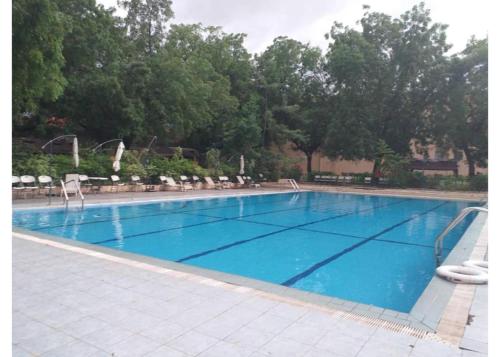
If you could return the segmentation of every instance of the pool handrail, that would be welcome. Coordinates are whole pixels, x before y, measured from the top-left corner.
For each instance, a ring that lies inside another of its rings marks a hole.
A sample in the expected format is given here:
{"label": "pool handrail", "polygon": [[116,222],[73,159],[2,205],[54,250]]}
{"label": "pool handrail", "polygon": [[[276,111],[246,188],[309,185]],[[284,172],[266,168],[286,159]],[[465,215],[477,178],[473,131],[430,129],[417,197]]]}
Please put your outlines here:
{"label": "pool handrail", "polygon": [[81,201],[81,207],[83,210],[84,206],[84,201],[85,199],[82,192],[81,191],[79,181],[73,179],[66,182],[60,179],[62,192],[64,193],[64,202],[67,210],[68,207],[69,199],[66,187],[66,184],[73,182],[75,182],[76,192],[80,197]]}
{"label": "pool handrail", "polygon": [[439,266],[441,263],[443,244],[444,239],[448,233],[467,217],[470,213],[475,212],[484,212],[488,213],[488,207],[466,207],[456,216],[454,220],[450,222],[446,228],[442,231],[435,241],[434,248],[435,257],[436,261],[436,265]]}

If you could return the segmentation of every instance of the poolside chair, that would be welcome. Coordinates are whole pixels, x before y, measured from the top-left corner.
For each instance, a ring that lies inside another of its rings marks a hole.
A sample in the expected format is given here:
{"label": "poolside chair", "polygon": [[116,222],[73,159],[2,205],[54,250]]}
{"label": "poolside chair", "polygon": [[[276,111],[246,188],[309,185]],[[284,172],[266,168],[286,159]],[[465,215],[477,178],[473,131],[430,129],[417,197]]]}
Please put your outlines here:
{"label": "poolside chair", "polygon": [[388,178],[380,177],[378,183],[381,185],[388,185],[389,183],[389,182]]}
{"label": "poolside chair", "polygon": [[111,192],[119,192],[119,187],[121,187],[125,186],[125,183],[123,183],[120,181],[120,177],[116,175],[111,175],[110,178],[112,183]]}
{"label": "poolside chair", "polygon": [[232,184],[227,176],[219,176],[219,181],[221,184],[223,188],[231,188]]}
{"label": "poolside chair", "polygon": [[21,179],[17,176],[12,176],[12,192],[14,196],[18,196],[19,194],[19,193],[23,192],[25,188],[24,187],[22,184]]}
{"label": "poolside chair", "polygon": [[353,181],[353,177],[351,176],[346,176],[345,179],[345,183],[347,184],[351,184]]}
{"label": "poolside chair", "polygon": [[214,182],[212,178],[208,176],[206,177],[204,177],[205,183],[206,181],[207,188],[222,189],[223,189],[222,184],[219,182]]}
{"label": "poolside chair", "polygon": [[26,198],[28,193],[32,193],[32,194],[34,198],[35,192],[40,188],[36,185],[36,181],[34,176],[28,175],[24,175],[20,177],[21,183],[23,184],[24,190],[24,197]]}
{"label": "poolside chair", "polygon": [[249,187],[258,188],[259,188],[262,186],[258,183],[254,182],[250,176],[246,176],[247,183]]}
{"label": "poolside chair", "polygon": [[372,178],[370,177],[365,177],[364,180],[364,184],[371,184],[372,182]]}
{"label": "poolside chair", "polygon": [[337,181],[339,184],[343,184],[345,179],[345,177],[343,176],[339,176],[337,177]]}
{"label": "poolside chair", "polygon": [[130,179],[131,180],[131,184],[134,188],[134,191],[137,191],[140,187],[141,189],[144,187],[144,183],[142,182],[140,177],[137,175],[132,175]]}
{"label": "poolside chair", "polygon": [[180,182],[184,190],[195,190],[189,181],[188,177],[184,175],[181,175],[180,178]]}
{"label": "poolside chair", "polygon": [[258,176],[259,177],[259,181],[263,182],[267,181],[267,180],[263,174],[261,173],[259,173]]}
{"label": "poolside chair", "polygon": [[237,180],[237,183],[238,187],[242,187],[247,186],[247,184],[242,177],[243,176],[236,175],[238,176],[235,176]]}
{"label": "poolside chair", "polygon": [[82,186],[85,190],[85,192],[92,192],[97,193],[100,189],[101,188],[97,185],[92,184],[92,183],[89,178],[88,175],[79,175],[80,188],[82,188]]}
{"label": "poolside chair", "polygon": [[170,176],[168,180],[167,177],[162,175],[163,176],[159,176],[159,177],[163,190],[178,189],[180,190],[181,188]]}
{"label": "poolside chair", "polygon": [[202,184],[199,177],[195,175],[192,176],[193,186],[195,188],[200,188],[200,187]]}
{"label": "poolside chair", "polygon": [[53,190],[57,187],[54,184],[53,186],[53,181],[52,177],[44,175],[40,175],[42,176],[38,176],[38,181],[40,185],[39,190],[41,191],[42,189],[45,190],[47,195],[51,195]]}
{"label": "poolside chair", "polygon": [[180,191],[184,191],[184,187],[183,187],[182,183],[178,183],[172,178],[174,177],[160,176],[160,181],[161,179],[162,183],[167,190],[170,189],[179,189]]}

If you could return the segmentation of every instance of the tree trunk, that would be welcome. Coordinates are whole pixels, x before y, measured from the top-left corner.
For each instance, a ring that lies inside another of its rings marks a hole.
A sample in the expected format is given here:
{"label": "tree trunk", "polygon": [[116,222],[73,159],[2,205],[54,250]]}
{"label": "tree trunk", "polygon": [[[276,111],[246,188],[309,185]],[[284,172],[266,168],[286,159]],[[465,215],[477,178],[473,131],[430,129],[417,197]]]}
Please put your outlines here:
{"label": "tree trunk", "polygon": [[463,149],[468,166],[468,177],[475,176],[475,160],[471,157],[471,153],[468,147],[467,147]]}
{"label": "tree trunk", "polygon": [[372,173],[372,182],[374,183],[378,183],[379,181],[379,173],[378,173],[380,169],[379,160],[375,158]]}
{"label": "tree trunk", "polygon": [[307,163],[307,173],[310,174],[311,174],[312,170],[312,160],[313,154],[311,153],[306,153]]}

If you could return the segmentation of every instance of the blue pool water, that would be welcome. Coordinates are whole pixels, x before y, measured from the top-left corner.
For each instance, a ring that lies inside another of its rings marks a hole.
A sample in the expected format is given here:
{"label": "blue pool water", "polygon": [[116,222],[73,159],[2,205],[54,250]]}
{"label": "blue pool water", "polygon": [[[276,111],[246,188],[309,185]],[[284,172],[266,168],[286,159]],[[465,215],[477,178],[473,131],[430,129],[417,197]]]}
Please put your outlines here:
{"label": "blue pool water", "polygon": [[[15,211],[13,215],[14,226],[79,241],[252,278],[321,294],[405,312],[410,310],[434,275],[435,265],[433,249],[434,239],[462,209],[478,202],[467,202],[311,192],[276,194],[124,205],[98,206],[76,209]],[[455,229],[445,242],[445,255],[452,249],[472,220],[471,216]]]}

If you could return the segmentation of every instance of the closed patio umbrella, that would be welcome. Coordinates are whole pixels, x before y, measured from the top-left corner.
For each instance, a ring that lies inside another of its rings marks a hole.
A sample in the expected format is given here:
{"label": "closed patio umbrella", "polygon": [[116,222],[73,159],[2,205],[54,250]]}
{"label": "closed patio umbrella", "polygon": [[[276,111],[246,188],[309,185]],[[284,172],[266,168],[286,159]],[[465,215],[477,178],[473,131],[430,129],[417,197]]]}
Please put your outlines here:
{"label": "closed patio umbrella", "polygon": [[242,175],[245,173],[244,168],[245,164],[244,161],[244,157],[242,154],[240,157],[240,169],[239,174]]}
{"label": "closed patio umbrella", "polygon": [[119,144],[115,155],[115,159],[113,163],[113,168],[115,172],[118,172],[120,169],[120,161],[123,153],[125,149],[123,142],[120,142]]}
{"label": "closed patio umbrella", "polygon": [[76,135],[73,140],[73,154],[74,164],[75,168],[78,168],[79,164],[79,160],[78,145],[78,141]]}

